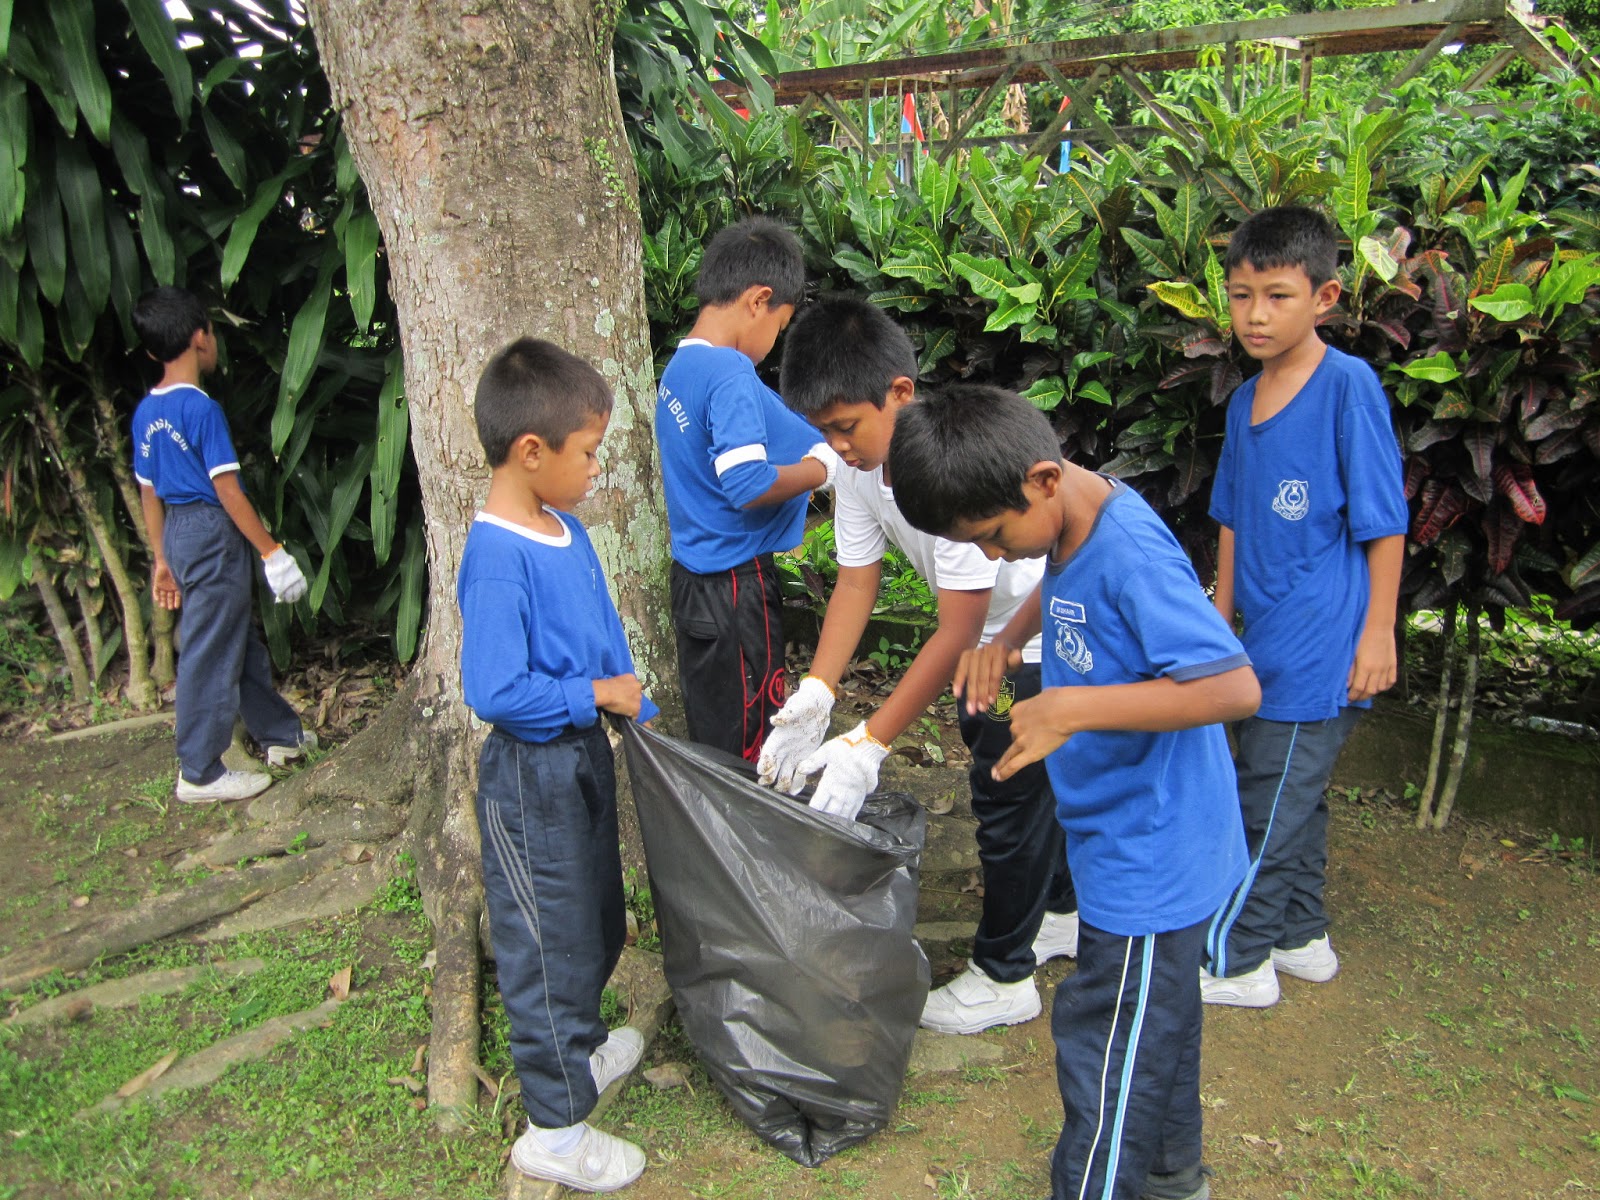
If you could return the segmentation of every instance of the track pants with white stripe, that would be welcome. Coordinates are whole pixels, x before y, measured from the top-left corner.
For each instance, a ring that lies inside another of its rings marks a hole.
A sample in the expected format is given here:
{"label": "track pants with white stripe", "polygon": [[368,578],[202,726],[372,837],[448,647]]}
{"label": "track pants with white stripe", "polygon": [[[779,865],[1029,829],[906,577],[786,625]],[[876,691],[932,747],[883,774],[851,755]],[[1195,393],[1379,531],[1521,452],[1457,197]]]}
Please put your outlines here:
{"label": "track pants with white stripe", "polygon": [[558,1128],[582,1122],[598,1101],[588,1058],[608,1037],[600,1012],[601,994],[625,943],[625,923],[612,750],[601,722],[542,743],[527,743],[495,730],[486,740],[481,754],[477,803],[485,894],[500,991],[510,1024],[510,1047],[528,1117],[535,1126]]}
{"label": "track pants with white stripe", "polygon": [[1235,726],[1235,765],[1250,862],[1245,878],[1214,919],[1207,943],[1207,968],[1215,975],[1237,976],[1258,968],[1275,948],[1296,949],[1327,933],[1327,916],[1323,905],[1329,813],[1325,792],[1339,753],[1364,709],[1346,707],[1336,717],[1320,722],[1281,722],[1252,717]]}
{"label": "track pants with white stripe", "polygon": [[1208,921],[1179,930],[1133,937],[1114,935],[1084,922],[1080,926],[1078,969],[1057,985],[1052,1014],[1052,1032],[1057,1048],[1057,1074],[1064,1107],[1064,1127],[1052,1158],[1052,1200],[1138,1200],[1157,1177],[1193,1178],[1188,1194],[1200,1186],[1202,1120],[1199,1089],[1202,1016],[1199,973]]}

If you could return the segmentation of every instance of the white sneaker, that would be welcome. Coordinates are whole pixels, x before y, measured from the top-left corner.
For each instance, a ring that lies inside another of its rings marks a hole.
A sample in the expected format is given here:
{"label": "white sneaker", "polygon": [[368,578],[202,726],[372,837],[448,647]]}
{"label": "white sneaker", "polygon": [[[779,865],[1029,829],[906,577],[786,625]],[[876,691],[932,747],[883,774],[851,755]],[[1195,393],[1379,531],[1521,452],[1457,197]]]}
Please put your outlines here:
{"label": "white sneaker", "polygon": [[610,1031],[607,1041],[594,1051],[589,1058],[597,1093],[604,1093],[611,1084],[627,1075],[639,1063],[644,1047],[644,1040],[639,1031],[631,1027],[625,1026]]}
{"label": "white sneaker", "polygon": [[1339,970],[1339,960],[1326,934],[1295,949],[1284,949],[1274,948],[1271,953],[1271,961],[1277,971],[1304,980],[1318,983],[1327,982],[1336,976]]}
{"label": "white sneaker", "polygon": [[176,784],[175,795],[178,801],[186,803],[209,803],[218,801],[247,799],[256,796],[268,788],[273,782],[271,776],[264,773],[227,770],[220,776],[208,784],[193,784],[180,776]]}
{"label": "white sneaker", "polygon": [[270,767],[283,768],[303,757],[306,752],[318,749],[319,740],[315,732],[307,730],[302,732],[299,743],[295,745],[275,745],[266,748],[266,762]]}
{"label": "white sneaker", "polygon": [[968,969],[950,983],[930,993],[919,1023],[923,1027],[950,1034],[975,1034],[994,1026],[1020,1024],[1039,1015],[1042,1006],[1035,982],[1031,976],[1015,983],[1002,983],[993,980],[969,960]]}
{"label": "white sneaker", "polygon": [[1272,960],[1269,958],[1253,970],[1242,975],[1230,977],[1217,977],[1202,968],[1200,976],[1203,1003],[1256,1008],[1265,1008],[1276,1004],[1281,995]]}
{"label": "white sneaker", "polygon": [[1078,952],[1079,930],[1079,917],[1077,912],[1057,913],[1045,911],[1039,931],[1031,947],[1038,966],[1056,957],[1076,958]]}
{"label": "white sneaker", "polygon": [[641,1176],[646,1164],[645,1154],[638,1146],[585,1124],[578,1145],[569,1154],[557,1155],[544,1146],[531,1125],[514,1143],[511,1156],[514,1166],[525,1175],[557,1182],[575,1190],[586,1192],[611,1192],[625,1187]]}

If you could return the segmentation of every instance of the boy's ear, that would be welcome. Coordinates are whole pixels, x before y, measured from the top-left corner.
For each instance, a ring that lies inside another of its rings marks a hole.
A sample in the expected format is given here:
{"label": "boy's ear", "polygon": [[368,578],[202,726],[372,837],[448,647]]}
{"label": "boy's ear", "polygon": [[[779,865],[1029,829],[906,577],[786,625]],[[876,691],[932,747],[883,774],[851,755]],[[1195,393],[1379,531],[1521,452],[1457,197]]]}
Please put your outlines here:
{"label": "boy's ear", "polygon": [[1064,475],[1061,463],[1049,460],[1042,460],[1031,466],[1025,476],[1025,484],[1031,483],[1041,491],[1043,500],[1053,499]]}
{"label": "boy's ear", "polygon": [[512,442],[507,461],[531,469],[537,466],[541,456],[546,449],[545,441],[534,433],[529,432],[519,436]]}
{"label": "boy's ear", "polygon": [[752,285],[741,294],[740,304],[753,312],[762,307],[770,305],[773,289],[766,285]]}
{"label": "boy's ear", "polygon": [[891,383],[885,394],[885,407],[893,410],[915,401],[916,383],[910,377],[898,376]]}
{"label": "boy's ear", "polygon": [[1317,290],[1315,296],[1315,310],[1318,315],[1329,311],[1342,295],[1342,286],[1338,278],[1331,278],[1323,283]]}

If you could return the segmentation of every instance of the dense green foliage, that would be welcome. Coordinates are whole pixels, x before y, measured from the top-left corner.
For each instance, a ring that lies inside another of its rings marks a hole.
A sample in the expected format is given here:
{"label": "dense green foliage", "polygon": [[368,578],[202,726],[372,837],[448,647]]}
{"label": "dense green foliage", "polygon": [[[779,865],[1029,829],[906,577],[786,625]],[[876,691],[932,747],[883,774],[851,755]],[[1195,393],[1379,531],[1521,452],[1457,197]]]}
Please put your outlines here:
{"label": "dense green foliage", "polygon": [[1072,458],[1129,478],[1168,518],[1203,565],[1215,536],[1204,514],[1228,396],[1253,367],[1230,339],[1219,251],[1237,221],[1263,205],[1301,201],[1328,210],[1345,237],[1344,299],[1324,326],[1325,337],[1374,363],[1393,397],[1416,516],[1405,587],[1414,604],[1432,606],[1450,595],[1493,610],[1526,604],[1532,590],[1561,598],[1560,615],[1589,620],[1600,608],[1600,405],[1593,404],[1600,345],[1595,169],[1582,156],[1600,132],[1591,83],[1542,84],[1533,101],[1540,120],[1518,124],[1509,149],[1484,132],[1511,132],[1512,122],[1469,122],[1426,91],[1368,117],[1321,93],[1304,103],[1297,89],[1261,88],[1235,109],[1199,93],[1169,106],[1200,134],[1192,148],[1166,138],[1139,152],[1121,146],[1063,176],[1003,146],[944,163],[918,155],[909,173],[889,154],[869,160],[823,146],[826,122],[758,111],[747,121],[715,102],[707,106],[711,136],[690,157],[646,154],[647,295],[658,347],[668,347],[690,312],[697,246],[729,217],[747,211],[779,212],[801,229],[819,287],[861,290],[898,315],[918,343],[926,383],[964,377],[1015,387],[1052,415]]}

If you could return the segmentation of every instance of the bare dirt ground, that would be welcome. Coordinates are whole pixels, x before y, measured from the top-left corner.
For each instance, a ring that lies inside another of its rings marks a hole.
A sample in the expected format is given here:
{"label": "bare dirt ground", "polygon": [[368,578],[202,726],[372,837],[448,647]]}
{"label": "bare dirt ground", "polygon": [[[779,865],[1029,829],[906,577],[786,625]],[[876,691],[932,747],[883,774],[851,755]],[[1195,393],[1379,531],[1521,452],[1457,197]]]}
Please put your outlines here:
{"label": "bare dirt ground", "polygon": [[[1335,793],[1328,901],[1344,970],[1327,986],[1285,980],[1282,1003],[1270,1011],[1207,1010],[1203,1085],[1214,1196],[1236,1200],[1327,1197],[1565,1197],[1600,1192],[1600,886],[1592,848],[1551,841],[1551,833],[1462,824],[1441,834],[1418,834],[1397,802]],[[813,1171],[798,1167],[765,1146],[733,1118],[673,1025],[651,1048],[645,1064],[689,1063],[689,1088],[660,1092],[636,1080],[602,1123],[646,1147],[651,1167],[628,1195],[647,1200],[675,1197],[881,1198],[1042,1197],[1048,1193],[1047,1159],[1060,1119],[1047,1017],[973,1039],[1000,1049],[994,1063],[911,1077],[892,1128]],[[0,943],[15,947],[73,919],[82,907],[126,905],[151,887],[183,887],[170,865],[187,849],[242,818],[234,806],[153,808],[172,768],[170,728],[66,743],[24,738],[0,742],[0,836],[9,882],[0,909]],[[135,1194],[309,1197],[392,1194],[380,1171],[331,1183],[285,1173],[269,1186],[238,1184],[202,1165]],[[923,920],[975,920],[978,902],[963,875],[924,878]],[[121,1186],[37,1188],[22,1165],[4,1166],[15,1131],[0,1130],[0,1196],[125,1194]],[[440,1187],[439,1196],[493,1194],[502,1135],[487,1125],[474,1136],[484,1164],[471,1186]],[[445,1154],[422,1114],[404,1108],[393,1131],[419,1154]],[[968,948],[960,942],[928,946],[938,984],[959,970]],[[239,1126],[253,1119],[221,1094],[205,1113],[207,1122]],[[1074,968],[1058,960],[1041,973],[1047,1009],[1054,983]],[[396,1062],[411,1059],[415,1030],[396,1038]],[[351,1161],[361,1161],[362,1130],[352,1124]],[[47,1044],[15,1043],[24,1062]]]}

